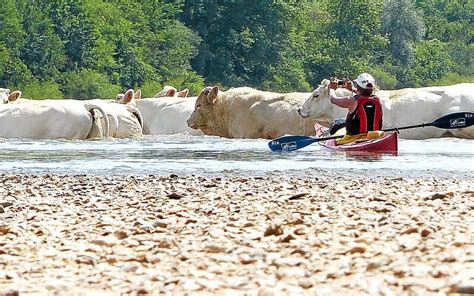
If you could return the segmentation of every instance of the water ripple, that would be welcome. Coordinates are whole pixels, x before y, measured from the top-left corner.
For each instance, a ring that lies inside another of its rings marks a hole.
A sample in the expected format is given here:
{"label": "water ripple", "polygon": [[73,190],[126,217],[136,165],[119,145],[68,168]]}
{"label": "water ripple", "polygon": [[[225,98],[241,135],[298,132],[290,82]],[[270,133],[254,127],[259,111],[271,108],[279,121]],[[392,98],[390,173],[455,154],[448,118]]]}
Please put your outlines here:
{"label": "water ripple", "polygon": [[316,170],[341,174],[402,175],[412,176],[429,175],[470,177],[474,175],[474,141],[458,139],[437,139],[420,141],[400,140],[398,156],[387,155],[374,157],[359,157],[347,156],[343,153],[331,153],[315,143],[301,150],[287,153],[274,153],[269,150],[267,140],[233,139],[225,139],[217,137],[197,137],[182,135],[172,136],[149,136],[138,139],[112,139],[88,141],[56,141],[1,140],[0,170],[3,174],[7,172],[24,173],[71,173],[108,174],[168,174],[172,173],[184,175],[197,174],[205,175],[228,174],[260,175],[277,173],[284,174],[303,175],[312,170]]}

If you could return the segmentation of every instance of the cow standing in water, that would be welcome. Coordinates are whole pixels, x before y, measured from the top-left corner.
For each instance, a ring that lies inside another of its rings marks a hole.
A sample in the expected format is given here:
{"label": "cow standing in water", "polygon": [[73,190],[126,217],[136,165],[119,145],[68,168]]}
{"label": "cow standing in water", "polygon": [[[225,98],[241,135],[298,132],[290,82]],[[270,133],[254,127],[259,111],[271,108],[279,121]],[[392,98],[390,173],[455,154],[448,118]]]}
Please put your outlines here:
{"label": "cow standing in water", "polygon": [[289,93],[285,94],[261,91],[246,87],[233,88],[221,93],[218,86],[204,88],[197,99],[194,110],[187,122],[189,127],[202,130],[206,135],[214,135],[229,138],[259,138],[272,139],[286,134],[299,135],[314,135],[314,120],[306,120],[299,116],[297,112],[298,107],[308,97],[309,93]]}
{"label": "cow standing in water", "polygon": [[[79,109],[85,106],[96,106],[89,111],[92,113],[94,120],[93,134],[93,138],[111,137],[120,138],[138,137],[142,135],[143,121],[140,111],[136,107],[129,105],[125,106],[115,104],[113,100],[103,100],[99,99],[89,100],[56,100],[52,99],[40,100],[34,100],[21,98],[21,91],[13,91],[3,102],[5,104],[28,105],[47,104],[54,106],[62,106],[65,108],[72,108]],[[129,90],[123,95],[130,100],[134,95],[134,90]],[[107,129],[110,133],[104,134]],[[107,116],[107,122],[105,119]]]}
{"label": "cow standing in water", "polygon": [[[383,128],[399,127],[431,122],[437,118],[450,113],[463,111],[470,112],[474,110],[474,83],[440,87],[431,87],[415,89],[405,89],[389,91],[379,91],[378,95],[382,103],[384,117]],[[308,97],[298,110],[299,114],[304,118],[312,118],[317,120],[326,119],[330,121],[339,118],[345,117],[344,110],[331,104],[328,90],[329,80],[325,79],[321,83]],[[408,139],[418,139],[437,138],[453,135],[457,137],[468,138],[474,138],[474,127],[462,129],[446,130],[433,127],[410,129],[400,131],[400,137]],[[349,95],[348,91],[342,88],[338,88],[335,92],[342,96]]]}
{"label": "cow standing in water", "polygon": [[[100,137],[109,133],[108,128],[109,124],[105,113],[99,106],[92,104],[59,104],[55,105],[46,103],[40,103],[36,104],[0,104],[0,137],[5,138],[53,139],[83,139]],[[105,130],[95,127],[94,124],[96,114],[93,110],[101,110],[106,122]]]}
{"label": "cow standing in water", "polygon": [[179,92],[173,87],[165,86],[163,90],[158,93],[152,98],[141,98],[141,92],[137,91],[133,100],[125,100],[121,94],[116,102],[124,104],[131,104],[137,107],[143,116],[144,126],[143,130],[144,134],[159,135],[185,133],[197,136],[204,135],[200,130],[191,129],[187,126],[186,121],[193,111],[196,100],[196,97],[187,97],[189,91],[185,89]]}

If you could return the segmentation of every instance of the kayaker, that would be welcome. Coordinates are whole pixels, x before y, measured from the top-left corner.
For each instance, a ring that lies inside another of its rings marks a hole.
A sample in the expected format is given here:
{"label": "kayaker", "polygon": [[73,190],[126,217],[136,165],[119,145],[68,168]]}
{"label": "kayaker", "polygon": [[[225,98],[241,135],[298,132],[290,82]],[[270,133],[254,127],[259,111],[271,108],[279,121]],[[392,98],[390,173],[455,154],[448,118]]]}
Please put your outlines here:
{"label": "kayaker", "polygon": [[380,100],[374,93],[375,87],[375,80],[369,73],[362,73],[354,80],[356,87],[353,84],[349,79],[342,81],[342,86],[352,92],[353,94],[341,97],[337,96],[335,90],[341,86],[341,82],[336,79],[332,79],[329,85],[330,91],[329,91],[331,103],[332,103],[342,108],[348,108],[348,113],[345,120],[345,124],[340,120],[336,120],[331,129],[331,133],[333,133],[342,127],[346,127],[346,134],[351,135],[364,134],[370,131],[380,130],[382,127],[382,115],[383,117],[382,106]]}

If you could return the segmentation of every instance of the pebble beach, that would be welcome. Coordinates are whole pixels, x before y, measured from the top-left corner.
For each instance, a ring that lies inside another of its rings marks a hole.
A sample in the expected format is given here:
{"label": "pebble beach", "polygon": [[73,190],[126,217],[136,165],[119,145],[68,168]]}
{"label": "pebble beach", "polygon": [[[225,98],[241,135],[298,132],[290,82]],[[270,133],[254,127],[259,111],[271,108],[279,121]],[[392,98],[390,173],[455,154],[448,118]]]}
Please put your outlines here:
{"label": "pebble beach", "polygon": [[116,176],[42,174],[0,174],[0,295],[159,295],[163,294],[272,295],[335,295],[376,294],[393,295],[474,293],[474,183],[471,178],[382,176],[337,176],[328,173],[294,177],[277,174],[269,176],[220,176],[210,177],[169,175]]}

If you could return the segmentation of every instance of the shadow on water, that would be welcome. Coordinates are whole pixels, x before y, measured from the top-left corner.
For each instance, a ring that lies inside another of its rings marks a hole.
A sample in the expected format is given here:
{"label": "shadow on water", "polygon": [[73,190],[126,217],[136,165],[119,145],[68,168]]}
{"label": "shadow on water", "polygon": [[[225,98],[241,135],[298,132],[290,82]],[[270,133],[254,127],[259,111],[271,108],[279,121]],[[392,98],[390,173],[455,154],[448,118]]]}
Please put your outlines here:
{"label": "shadow on water", "polygon": [[304,175],[304,170],[320,170],[342,174],[355,174],[369,170],[372,174],[389,175],[456,175],[460,176],[473,175],[474,153],[474,141],[455,139],[439,139],[423,141],[401,140],[399,155],[347,155],[343,153],[332,153],[323,149],[318,145],[311,145],[297,151],[277,153],[271,152],[268,148],[268,141],[260,139],[255,140],[227,139],[216,137],[196,137],[180,135],[171,136],[149,136],[138,139],[112,139],[89,141],[50,141],[0,140],[2,151],[0,155],[0,172],[22,172],[27,173],[42,172],[107,174],[165,174],[174,173],[183,175],[196,174],[213,174],[225,172],[260,175],[281,172]]}

